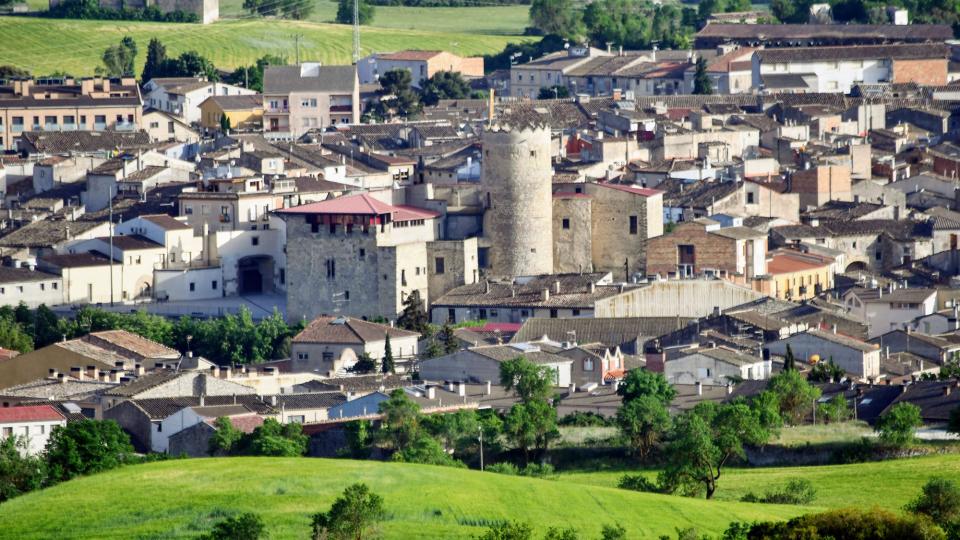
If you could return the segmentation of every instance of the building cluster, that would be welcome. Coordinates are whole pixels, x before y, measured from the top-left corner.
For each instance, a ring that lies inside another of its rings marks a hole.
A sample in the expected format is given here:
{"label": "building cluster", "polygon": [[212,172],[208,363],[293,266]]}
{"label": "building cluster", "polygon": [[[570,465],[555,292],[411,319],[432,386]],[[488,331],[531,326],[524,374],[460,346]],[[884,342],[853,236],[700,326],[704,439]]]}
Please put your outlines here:
{"label": "building cluster", "polygon": [[[402,388],[428,410],[486,406],[508,408],[514,399],[497,384],[500,363],[522,356],[553,371],[563,411],[616,412],[618,381],[638,366],[663,373],[680,391],[674,410],[758,391],[790,355],[804,371],[829,361],[844,372],[844,380],[824,384],[824,392],[863,401],[864,419],[904,400],[919,404],[930,422],[943,421],[944,384],[919,381],[960,358],[960,144],[960,94],[948,27],[933,25],[757,25],[717,21],[700,30],[693,51],[607,51],[575,47],[511,67],[503,98],[442,100],[411,121],[360,123],[361,114],[377,96],[368,86],[389,69],[409,69],[415,84],[443,70],[481,78],[478,61],[441,52],[378,53],[354,66],[271,66],[264,71],[264,94],[201,79],[105,80],[11,81],[0,89],[0,170],[0,305],[139,307],[170,316],[223,314],[244,305],[281,309],[288,320],[308,323],[291,343],[290,358],[255,366],[220,366],[122,332],[96,333],[0,361],[3,405],[29,405],[41,425],[82,416],[117,419],[141,449],[193,454],[204,452],[215,418],[225,416],[247,431],[266,418],[308,424],[308,433],[326,433],[344,419],[373,416],[390,389]],[[401,313],[422,310],[431,324],[452,326],[454,346],[438,354],[424,336],[396,325]],[[358,362],[384,360],[389,350],[398,374],[357,376]],[[705,58],[714,93],[692,94],[698,58]],[[574,97],[540,100],[541,88],[566,87]],[[29,421],[23,409],[9,421]]]}

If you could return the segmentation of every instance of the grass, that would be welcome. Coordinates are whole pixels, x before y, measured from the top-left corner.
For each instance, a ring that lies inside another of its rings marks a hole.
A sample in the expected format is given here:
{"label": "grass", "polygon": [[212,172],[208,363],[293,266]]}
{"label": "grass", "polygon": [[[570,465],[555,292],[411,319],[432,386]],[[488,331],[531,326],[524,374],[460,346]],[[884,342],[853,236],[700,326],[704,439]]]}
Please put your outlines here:
{"label": "grass", "polygon": [[810,444],[845,443],[858,441],[864,437],[870,437],[874,432],[865,422],[855,422],[851,421],[838,424],[828,424],[791,426],[783,428],[780,434],[772,443],[782,446],[789,447],[804,446]]}
{"label": "grass", "polygon": [[[225,20],[209,25],[118,21],[70,20],[21,17],[0,17],[0,35],[16,37],[0,41],[0,64],[11,64],[41,75],[63,70],[75,76],[89,76],[100,63],[103,50],[127,35],[133,36],[140,47],[138,58],[141,67],[145,59],[147,44],[151,37],[159,38],[167,47],[169,56],[193,49],[213,61],[218,68],[227,69],[249,64],[266,54],[284,55],[292,61],[295,57],[294,33],[302,35],[300,43],[301,58],[326,64],[345,64],[352,60],[352,28],[346,25],[266,19]],[[478,55],[500,51],[507,43],[532,39],[524,37],[426,29],[465,28],[472,21],[475,28],[486,28],[482,22],[464,16],[454,24],[434,24],[425,16],[418,29],[364,27],[361,33],[362,54],[378,51],[392,51],[410,48],[447,50],[462,55]]]}
{"label": "grass", "polygon": [[384,498],[390,518],[381,526],[385,538],[470,538],[478,536],[491,524],[504,519],[528,521],[542,533],[550,525],[576,527],[584,538],[596,538],[603,524],[622,523],[634,538],[655,538],[661,534],[674,534],[674,527],[696,525],[702,532],[717,534],[733,520],[784,519],[804,511],[795,507],[710,501],[622,491],[613,488],[440,467],[376,462],[298,458],[230,458],[168,461],[129,467],[69,482],[0,504],[0,538],[23,540],[35,538],[195,538],[221,516],[241,511],[259,511],[268,525],[271,539],[304,538],[309,534],[309,515],[327,509],[333,500],[349,483],[363,481]]}
{"label": "grass", "polygon": [[[865,507],[877,506],[895,511],[900,510],[907,502],[915,497],[924,483],[932,477],[944,477],[960,483],[960,455],[943,455],[876,462],[829,466],[729,469],[724,472],[719,481],[715,498],[719,501],[736,501],[749,491],[763,492],[773,488],[782,487],[792,478],[803,478],[811,481],[819,493],[811,509],[833,508],[846,506]],[[612,471],[563,473],[558,475],[559,481],[599,487],[615,487],[623,474],[639,471],[618,470]],[[653,478],[657,471],[647,470],[643,473]]]}

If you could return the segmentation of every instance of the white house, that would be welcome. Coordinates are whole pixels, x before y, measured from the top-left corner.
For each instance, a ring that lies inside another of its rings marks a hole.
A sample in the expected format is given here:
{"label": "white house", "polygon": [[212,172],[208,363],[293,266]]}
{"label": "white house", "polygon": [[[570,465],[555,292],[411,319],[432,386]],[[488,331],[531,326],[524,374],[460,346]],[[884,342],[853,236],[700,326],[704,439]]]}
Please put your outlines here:
{"label": "white house", "polygon": [[568,387],[572,381],[572,365],[574,360],[546,350],[546,345],[534,343],[512,343],[507,345],[496,345],[475,347],[440,357],[421,361],[419,365],[421,379],[433,381],[453,381],[473,383],[499,382],[500,364],[522,356],[535,364],[549,368],[553,373],[553,386]]}
{"label": "white house", "polygon": [[771,375],[772,367],[770,359],[765,360],[761,357],[752,356],[723,347],[709,347],[689,351],[681,356],[666,361],[664,365],[664,375],[671,384],[694,384],[698,382],[708,386],[724,385],[736,380],[764,380]]}
{"label": "white house", "polygon": [[168,450],[170,436],[202,422],[208,422],[220,417],[252,416],[256,414],[243,405],[226,405],[206,406],[202,405],[205,397],[201,396],[201,406],[186,407],[159,421],[152,424],[153,432],[151,436],[151,451],[162,453]]}
{"label": "white house", "polygon": [[844,305],[850,314],[868,326],[868,337],[872,338],[896,329],[903,329],[911,325],[915,319],[932,314],[936,311],[936,290],[921,288],[886,289],[880,288],[873,289],[852,288],[843,297]]}
{"label": "white house", "polygon": [[38,405],[34,406],[10,407],[0,408],[0,438],[19,437],[26,442],[25,452],[29,454],[37,454],[43,451],[49,439],[50,434],[56,426],[66,426],[66,419],[64,415],[51,405]]}
{"label": "white house", "polygon": [[385,356],[386,336],[390,336],[390,346],[393,359],[399,364],[409,361],[417,356],[420,334],[386,325],[371,322],[349,317],[320,316],[310,322],[308,326],[293,338],[291,346],[292,371],[317,371],[321,373],[332,373],[343,372],[352,367],[363,354],[369,355],[372,359],[379,361]]}
{"label": "white house", "polygon": [[815,329],[811,329],[805,332],[796,334],[784,339],[768,343],[763,347],[771,355],[785,356],[788,344],[797,362],[832,361],[846,372],[860,379],[874,378],[880,375],[880,347],[845,335]]}
{"label": "white house", "polygon": [[201,119],[200,104],[208,98],[214,96],[232,96],[257,94],[253,90],[220,82],[209,81],[201,77],[177,77],[175,78],[153,78],[144,85],[143,99],[145,107],[152,108],[178,117],[189,123],[199,123]]}

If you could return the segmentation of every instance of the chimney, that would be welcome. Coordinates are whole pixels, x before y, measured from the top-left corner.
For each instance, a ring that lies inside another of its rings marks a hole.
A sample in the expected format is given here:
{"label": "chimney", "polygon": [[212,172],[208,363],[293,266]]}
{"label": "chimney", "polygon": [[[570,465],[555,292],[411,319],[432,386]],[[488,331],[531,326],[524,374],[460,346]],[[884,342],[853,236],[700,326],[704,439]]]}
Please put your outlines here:
{"label": "chimney", "polygon": [[427,386],[426,389],[426,395],[427,399],[432,400],[436,398],[436,391],[435,387],[431,386]]}
{"label": "chimney", "polygon": [[210,367],[210,372],[211,376],[215,378],[219,378],[220,376],[220,370],[219,366],[215,365]]}
{"label": "chimney", "polygon": [[702,396],[703,390],[703,385],[701,381],[697,381],[696,384],[696,392],[698,396]]}
{"label": "chimney", "polygon": [[122,370],[115,369],[111,369],[110,372],[110,382],[118,383],[119,382],[123,372]]}
{"label": "chimney", "polygon": [[560,284],[559,280],[556,280],[554,283],[554,288],[553,286],[554,291],[552,291],[556,294],[559,294],[560,292]]}
{"label": "chimney", "polygon": [[136,376],[143,376],[145,372],[144,368],[142,364],[138,363],[134,365],[134,372]]}
{"label": "chimney", "polygon": [[264,368],[263,369],[263,374],[267,376],[278,377],[279,373],[276,367],[266,367]]}
{"label": "chimney", "polygon": [[489,395],[488,396],[492,394],[492,385],[491,381],[486,381],[485,394],[485,395]]}
{"label": "chimney", "polygon": [[85,375],[83,366],[72,366],[70,369],[70,373],[71,377],[75,378],[81,381],[85,380]]}
{"label": "chimney", "polygon": [[576,387],[575,383],[570,383],[568,387],[568,394],[572,394],[576,393]]}
{"label": "chimney", "polygon": [[106,93],[110,92],[111,88],[111,82],[109,78],[105,77],[102,80],[102,91]]}
{"label": "chimney", "polygon": [[204,394],[200,394],[199,399],[199,405],[200,407],[204,407],[205,405],[205,396]]}
{"label": "chimney", "polygon": [[458,382],[457,385],[457,390],[458,396],[463,397],[466,395],[466,386],[464,382]]}
{"label": "chimney", "polygon": [[56,377],[59,384],[65,384],[67,381],[67,377],[62,373],[58,373]]}
{"label": "chimney", "polygon": [[451,381],[450,380],[447,384],[447,390],[452,393],[453,392],[455,391],[455,383]]}
{"label": "chimney", "polygon": [[833,324],[832,327],[832,333],[836,335],[838,327],[837,324]]}
{"label": "chimney", "polygon": [[355,397],[353,392],[349,391],[348,391],[345,393],[347,401],[352,401]]}
{"label": "chimney", "polygon": [[906,383],[901,383],[901,394],[906,393],[908,387]]}
{"label": "chimney", "polygon": [[274,407],[278,406],[277,405],[277,397],[276,395],[272,395],[271,398],[271,405]]}
{"label": "chimney", "polygon": [[226,366],[220,369],[221,378],[228,380],[230,379],[232,375],[231,371],[232,371],[230,366]]}
{"label": "chimney", "polygon": [[115,368],[122,370],[125,369],[125,362],[123,361],[116,361],[114,364]]}
{"label": "chimney", "polygon": [[541,301],[545,302],[549,300],[550,296],[550,292],[549,289],[543,289],[541,292]]}
{"label": "chimney", "polygon": [[597,285],[593,282],[592,281],[589,285],[589,290],[590,294],[595,294],[596,286]]}
{"label": "chimney", "polygon": [[88,377],[92,380],[99,380],[100,378],[99,368],[94,365],[87,365],[86,368]]}
{"label": "chimney", "polygon": [[48,378],[56,379],[58,374],[57,370],[51,367],[48,371]]}
{"label": "chimney", "polygon": [[943,391],[943,395],[945,396],[949,396],[951,393],[951,386],[952,385],[948,384],[944,386]]}
{"label": "chimney", "polygon": [[733,390],[733,385],[731,384],[727,384],[726,387],[726,393],[727,395],[731,395]]}

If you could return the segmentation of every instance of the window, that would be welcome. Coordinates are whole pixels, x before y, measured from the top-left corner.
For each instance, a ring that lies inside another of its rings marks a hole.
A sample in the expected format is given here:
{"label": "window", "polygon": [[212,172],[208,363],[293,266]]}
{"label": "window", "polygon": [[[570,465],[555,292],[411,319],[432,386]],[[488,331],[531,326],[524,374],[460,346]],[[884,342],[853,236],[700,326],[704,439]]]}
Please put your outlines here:
{"label": "window", "polygon": [[322,361],[325,363],[332,363],[333,361],[333,353],[331,352],[326,352],[322,353]]}
{"label": "window", "polygon": [[251,242],[252,246],[258,246],[259,244],[259,238],[258,236],[254,236],[251,238]]}
{"label": "window", "polygon": [[308,360],[309,358],[309,354],[305,352],[298,352],[296,357],[300,360]]}
{"label": "window", "polygon": [[747,192],[747,204],[755,204],[755,194],[751,192]]}
{"label": "window", "polygon": [[217,290],[218,285],[218,281],[216,280],[212,280],[211,285],[211,289],[213,290]]}
{"label": "window", "polygon": [[189,285],[189,291],[194,292],[195,290],[195,284],[194,282],[190,282]]}
{"label": "window", "polygon": [[572,315],[575,316],[580,316],[581,312],[580,309],[572,309]]}
{"label": "window", "polygon": [[281,268],[280,271],[280,282],[281,284],[285,284],[285,268]]}
{"label": "window", "polygon": [[591,372],[594,371],[594,360],[591,358],[585,358],[583,361],[583,371],[587,371]]}
{"label": "window", "polygon": [[637,216],[633,215],[629,217],[629,234],[634,235],[638,234],[638,220]]}
{"label": "window", "polygon": [[4,438],[8,438],[8,437],[12,436],[12,427],[4,427],[3,430],[3,434]]}
{"label": "window", "polygon": [[53,290],[58,290],[58,283],[56,282],[52,282],[51,285]]}
{"label": "window", "polygon": [[452,323],[456,323],[456,310],[453,308],[448,308],[448,321]]}
{"label": "window", "polygon": [[45,290],[45,285],[44,283],[40,283],[40,290],[43,291]]}
{"label": "window", "polygon": [[158,423],[157,426],[157,431],[158,433],[162,432],[162,423]]}
{"label": "window", "polygon": [[159,122],[150,122],[149,127],[152,129],[158,129],[159,127]]}
{"label": "window", "polygon": [[565,229],[565,230],[570,228],[570,222],[569,218],[563,218],[562,221],[562,228]]}
{"label": "window", "polygon": [[550,309],[549,314],[550,314],[550,318],[557,318],[558,316],[558,310],[556,309]]}
{"label": "window", "polygon": [[361,259],[365,258],[365,248],[360,248],[358,254],[360,259]]}
{"label": "window", "polygon": [[445,259],[442,257],[435,257],[435,272],[438,276],[445,273]]}
{"label": "window", "polygon": [[344,299],[348,301],[349,301],[350,297],[350,293],[349,290],[345,290],[344,293]]}
{"label": "window", "polygon": [[303,415],[288,415],[287,419],[288,423],[296,423],[301,424],[305,423],[305,416]]}
{"label": "window", "polygon": [[487,310],[483,308],[478,309],[478,315],[479,319],[487,319]]}
{"label": "window", "polygon": [[167,125],[167,130],[169,134],[174,134],[175,132],[175,125],[173,121],[169,121]]}
{"label": "window", "polygon": [[330,280],[335,279],[336,275],[335,259],[330,258],[325,261],[327,279]]}

